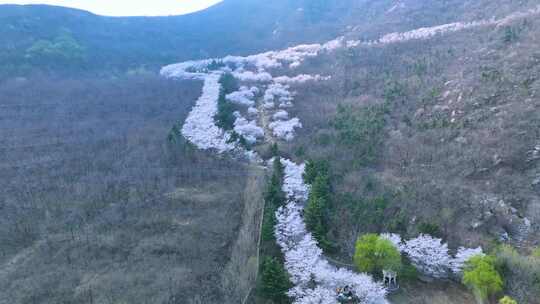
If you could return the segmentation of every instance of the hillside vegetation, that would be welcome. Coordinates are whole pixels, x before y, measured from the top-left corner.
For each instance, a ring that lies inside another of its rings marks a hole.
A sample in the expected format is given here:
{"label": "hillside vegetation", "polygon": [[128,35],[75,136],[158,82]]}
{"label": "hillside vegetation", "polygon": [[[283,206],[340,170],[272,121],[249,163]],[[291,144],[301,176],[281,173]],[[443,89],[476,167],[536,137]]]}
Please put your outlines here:
{"label": "hillside vegetation", "polygon": [[[325,160],[331,164],[333,195],[327,209],[328,238],[339,246],[341,258],[348,262],[352,256],[357,235],[369,232],[393,232],[412,237],[422,232],[446,239],[451,247],[479,245],[498,254],[498,244],[503,243],[517,247],[526,257],[538,244],[540,207],[538,181],[538,163],[535,150],[539,140],[540,106],[538,99],[539,82],[538,35],[539,22],[534,17],[501,27],[473,29],[423,40],[415,40],[382,47],[361,47],[332,56],[312,59],[301,72],[312,71],[332,75],[332,80],[308,88],[297,87],[297,113],[304,125],[299,140],[289,146],[289,153],[305,159]],[[537,303],[540,286],[533,278],[523,289],[507,288],[521,303]],[[517,261],[528,258],[512,255]],[[507,276],[509,286],[513,286],[512,280]],[[537,266],[532,272],[540,274]]]}
{"label": "hillside vegetation", "polygon": [[79,10],[37,5],[26,6],[0,5],[0,77],[21,76],[38,71],[50,73],[75,74],[85,73],[92,75],[139,73],[148,70],[157,70],[160,66],[174,62],[231,55],[246,55],[303,43],[325,42],[343,34],[352,33],[364,39],[373,39],[390,32],[401,31],[458,21],[469,21],[507,15],[518,8],[523,9],[536,2],[531,0],[517,2],[509,0],[498,1],[446,0],[425,1],[417,0],[383,0],[379,1],[363,0],[289,0],[267,1],[245,0],[226,0],[203,11],[187,15],[166,17],[103,17]]}
{"label": "hillside vegetation", "polygon": [[[540,15],[514,14],[538,6],[537,1],[407,0],[281,0],[277,1],[227,0],[207,10],[184,16],[148,18],[108,18],[76,10],[44,6],[0,6],[0,179],[0,303],[244,303],[287,303],[310,304],[336,298],[336,288],[352,287],[361,301],[426,304],[503,303],[540,303],[540,96]],[[325,42],[343,34],[343,39],[253,56],[189,62],[168,66],[156,75],[162,65],[196,59],[253,54],[303,43]],[[388,295],[381,277],[383,269],[397,272],[400,289]],[[427,28],[403,34],[391,34],[445,24],[429,36]]]}

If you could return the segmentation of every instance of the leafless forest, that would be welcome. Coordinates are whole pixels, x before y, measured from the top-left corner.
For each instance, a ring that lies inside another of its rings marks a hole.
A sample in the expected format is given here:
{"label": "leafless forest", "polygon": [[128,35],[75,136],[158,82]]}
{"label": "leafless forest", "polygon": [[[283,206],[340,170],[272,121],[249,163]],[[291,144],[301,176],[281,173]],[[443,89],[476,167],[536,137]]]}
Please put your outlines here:
{"label": "leafless forest", "polygon": [[220,297],[221,271],[227,264],[243,212],[243,191],[247,174],[243,166],[226,159],[219,159],[194,150],[176,132],[175,126],[184,119],[200,91],[200,83],[169,81],[153,76],[112,79],[55,79],[37,76],[5,82],[0,85],[0,102],[1,180],[5,182],[0,189],[0,262],[3,266],[0,272],[0,303],[209,303]]}

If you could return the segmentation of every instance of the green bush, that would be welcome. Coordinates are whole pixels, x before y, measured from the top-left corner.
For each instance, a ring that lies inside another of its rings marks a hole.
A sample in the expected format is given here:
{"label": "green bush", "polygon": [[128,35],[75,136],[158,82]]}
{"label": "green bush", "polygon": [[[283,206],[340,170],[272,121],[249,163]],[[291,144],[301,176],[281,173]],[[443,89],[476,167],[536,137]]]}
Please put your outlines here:
{"label": "green bush", "polygon": [[265,257],[262,264],[261,275],[261,284],[260,288],[261,294],[277,303],[290,303],[289,299],[286,293],[292,285],[290,281],[287,273],[283,266],[277,259],[269,257]]}
{"label": "green bush", "polygon": [[419,273],[415,266],[411,264],[408,260],[404,259],[404,261],[400,271],[399,272],[399,276],[401,281],[407,281],[411,282],[417,280],[419,275]]}
{"label": "green bush", "polygon": [[232,130],[234,127],[235,118],[233,112],[234,114],[234,109],[233,105],[226,100],[226,95],[238,90],[238,84],[236,80],[232,74],[227,73],[222,75],[219,81],[221,87],[219,96],[218,101],[218,111],[214,118],[216,122],[217,126],[225,130]]}
{"label": "green bush", "polygon": [[430,235],[436,237],[441,237],[442,234],[440,229],[439,225],[438,225],[434,223],[424,222],[420,224],[419,223],[418,229],[421,234],[425,234]]}
{"label": "green bush", "polygon": [[266,190],[264,194],[265,206],[262,230],[261,233],[263,241],[274,241],[274,227],[276,223],[275,213],[278,208],[279,207],[284,205],[286,201],[286,197],[282,190],[282,182],[284,171],[284,169],[279,157],[275,157],[273,164],[273,172]]}
{"label": "green bush", "polygon": [[57,62],[64,63],[72,61],[78,61],[84,59],[85,55],[85,49],[68,33],[63,33],[56,37],[53,41],[43,40],[36,41],[31,47],[26,50],[26,57],[42,63],[49,62]]}
{"label": "green bush", "polygon": [[499,304],[519,304],[515,300],[508,296],[505,296],[499,300]]}
{"label": "green bush", "polygon": [[328,176],[329,172],[329,163],[326,161],[317,161],[311,160],[307,162],[305,167],[305,171],[303,175],[303,179],[305,183],[310,185],[314,183],[315,180],[318,175],[323,175]]}
{"label": "green bush", "polygon": [[522,303],[529,303],[540,298],[540,259],[531,255],[527,256],[521,254],[511,246],[507,245],[495,247],[494,254],[496,258],[496,266],[501,275],[504,279],[507,290],[512,292],[512,296]]}
{"label": "green bush", "polygon": [[326,236],[328,232],[327,221],[327,215],[329,206],[330,194],[330,186],[328,176],[321,173],[315,179],[312,185],[307,205],[305,209],[304,216],[307,227],[324,251],[331,251],[333,246],[327,238]]}
{"label": "green bush", "polygon": [[225,95],[229,94],[238,90],[239,88],[238,82],[234,76],[230,73],[224,73],[220,78],[219,82]]}
{"label": "green bush", "polygon": [[375,161],[379,153],[383,143],[384,129],[386,122],[385,117],[386,107],[381,105],[374,105],[358,109],[348,106],[342,106],[338,106],[337,114],[333,121],[332,125],[338,133],[338,139],[340,143],[353,149],[355,158],[357,159],[358,164],[363,164]]}
{"label": "green bush", "polygon": [[[405,96],[405,88],[403,85],[396,81],[388,81],[385,85],[383,95],[384,98],[387,103],[391,103],[395,101],[399,98]],[[427,70],[427,67],[424,69]]]}
{"label": "green bush", "polygon": [[366,226],[364,227],[374,229],[378,231],[382,229],[384,225],[385,221],[385,212],[388,210],[390,203],[385,197],[382,196],[363,200],[357,202],[353,207],[354,217],[358,219],[361,219]]}
{"label": "green bush", "polygon": [[463,275],[463,283],[473,290],[476,296],[481,300],[485,300],[490,296],[501,292],[503,287],[503,281],[499,273],[495,267],[495,258],[491,256],[486,256],[479,255],[471,257],[465,264],[465,267]]}
{"label": "green bush", "polygon": [[540,260],[540,248],[536,248],[532,251],[531,256],[535,258],[539,258]]}
{"label": "green bush", "polygon": [[357,267],[359,271],[364,272],[378,274],[383,270],[389,270],[399,272],[402,270],[402,265],[401,256],[399,250],[395,247],[393,243],[386,239],[381,238],[375,234],[365,234],[357,240],[355,248],[354,261],[355,266]]}
{"label": "green bush", "polygon": [[518,40],[519,39],[520,29],[512,27],[513,26],[507,26],[504,28],[504,32],[503,41],[508,44],[512,43]]}

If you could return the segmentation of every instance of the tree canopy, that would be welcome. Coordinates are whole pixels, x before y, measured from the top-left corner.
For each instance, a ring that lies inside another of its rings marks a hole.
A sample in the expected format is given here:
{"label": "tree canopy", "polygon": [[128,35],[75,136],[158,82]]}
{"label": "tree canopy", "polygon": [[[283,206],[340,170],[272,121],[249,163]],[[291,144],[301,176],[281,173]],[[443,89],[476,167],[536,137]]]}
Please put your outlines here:
{"label": "tree canopy", "polygon": [[288,275],[282,265],[274,258],[267,257],[263,262],[262,267],[262,271],[261,275],[262,285],[261,290],[264,295],[268,298],[272,300],[277,303],[288,303],[289,299],[286,293],[291,286],[291,284]]}
{"label": "tree canopy", "polygon": [[471,288],[475,294],[477,296],[482,300],[486,299],[491,295],[501,292],[503,287],[503,281],[495,266],[495,258],[490,256],[485,256],[477,255],[472,257],[466,262],[463,277],[463,283]]}
{"label": "tree canopy", "polygon": [[508,296],[505,296],[499,300],[499,304],[518,304],[517,301]]}
{"label": "tree canopy", "polygon": [[360,272],[376,273],[383,270],[400,271],[402,265],[401,256],[399,251],[392,242],[386,239],[382,238],[375,234],[365,234],[358,239],[356,243],[354,258],[354,263]]}

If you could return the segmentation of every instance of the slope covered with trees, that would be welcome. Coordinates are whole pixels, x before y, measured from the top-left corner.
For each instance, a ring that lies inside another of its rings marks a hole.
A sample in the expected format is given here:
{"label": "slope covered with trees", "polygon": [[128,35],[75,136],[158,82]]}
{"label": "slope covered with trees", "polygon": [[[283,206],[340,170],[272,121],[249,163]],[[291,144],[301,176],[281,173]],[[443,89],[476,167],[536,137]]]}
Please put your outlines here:
{"label": "slope covered with trees", "polygon": [[[245,0],[227,0],[203,11],[183,16],[159,17],[105,17],[78,10],[38,5],[30,6],[0,5],[0,77],[21,76],[37,71],[102,74],[133,72],[156,69],[160,66],[173,62],[230,55],[245,55],[302,43],[324,42],[344,34],[353,34],[363,39],[373,39],[390,32],[401,32],[417,28],[458,21],[467,21],[504,16],[515,10],[516,4],[509,0],[500,1],[444,0],[429,1],[413,0],[384,0],[380,1],[358,0],[333,1],[329,0],[283,0],[271,1]],[[520,7],[524,9],[535,1],[520,1]]]}
{"label": "slope covered with trees", "polygon": [[[0,278],[0,303],[111,302],[117,301],[171,303],[239,302],[255,279],[252,271],[260,266],[255,301],[310,303],[334,303],[336,289],[348,284],[362,302],[385,303],[386,288],[378,279],[382,270],[397,270],[402,281],[402,291],[389,296],[395,303],[472,302],[472,296],[457,283],[464,282],[481,300],[538,302],[540,265],[535,248],[539,236],[538,101],[538,13],[535,1],[416,1],[263,1],[230,0],[203,12],[188,16],[164,18],[105,18],[78,11],[61,10],[63,18],[48,18],[60,12],[55,7],[7,7],[0,19],[5,23],[4,76],[1,80],[5,151],[2,162],[7,187],[2,188],[0,236],[2,240]],[[347,36],[321,44],[306,45],[250,56],[185,62],[163,68],[161,75],[183,81],[156,79],[151,70],[164,62],[267,50],[295,42],[325,41],[339,33]],[[265,194],[259,166],[274,167]],[[260,258],[254,255],[259,219],[262,211]],[[351,262],[369,275],[352,271]],[[195,80],[204,80],[201,95]]]}

